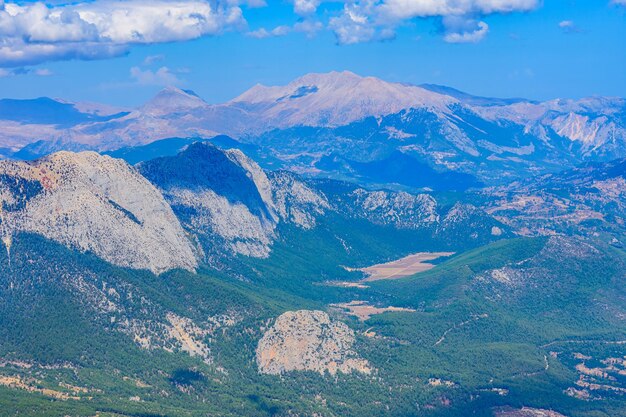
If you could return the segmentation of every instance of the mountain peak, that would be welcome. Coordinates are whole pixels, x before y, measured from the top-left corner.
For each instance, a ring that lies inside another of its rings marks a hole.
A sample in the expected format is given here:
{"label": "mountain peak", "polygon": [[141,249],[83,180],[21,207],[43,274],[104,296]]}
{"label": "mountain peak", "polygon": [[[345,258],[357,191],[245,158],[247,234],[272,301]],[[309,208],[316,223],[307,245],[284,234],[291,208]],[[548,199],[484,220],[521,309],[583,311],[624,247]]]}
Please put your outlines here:
{"label": "mountain peak", "polygon": [[230,102],[230,104],[244,109],[263,109],[263,119],[287,126],[301,125],[316,126],[333,126],[348,123],[368,117],[394,113],[407,108],[424,107],[446,113],[450,104],[457,102],[455,98],[430,91],[420,87],[389,82],[373,77],[363,77],[348,71],[334,71],[327,73],[311,73],[298,78],[286,85],[269,87],[261,85],[257,85]]}
{"label": "mountain peak", "polygon": [[185,90],[172,86],[168,86],[160,91],[149,101],[142,107],[142,110],[153,115],[161,115],[175,113],[208,106],[208,104],[192,90]]}

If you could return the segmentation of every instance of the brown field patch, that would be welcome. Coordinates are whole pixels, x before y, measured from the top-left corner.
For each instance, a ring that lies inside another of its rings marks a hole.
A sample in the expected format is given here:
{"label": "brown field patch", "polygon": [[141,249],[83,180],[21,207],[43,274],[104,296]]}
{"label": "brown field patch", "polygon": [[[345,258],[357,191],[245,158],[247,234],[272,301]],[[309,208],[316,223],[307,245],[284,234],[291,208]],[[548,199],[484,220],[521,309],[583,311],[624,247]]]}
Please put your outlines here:
{"label": "brown field patch", "polygon": [[395,307],[392,306],[388,307],[377,307],[370,305],[364,301],[350,301],[352,302],[345,303],[331,304],[331,307],[342,309],[347,314],[357,317],[359,320],[364,321],[368,320],[371,316],[381,314],[387,312],[415,312],[416,310],[407,308]]}
{"label": "brown field patch", "polygon": [[369,275],[360,282],[367,282],[390,279],[397,279],[413,275],[418,273],[428,271],[436,266],[428,262],[442,257],[454,256],[455,252],[420,252],[391,262],[375,265],[361,269],[361,271]]}

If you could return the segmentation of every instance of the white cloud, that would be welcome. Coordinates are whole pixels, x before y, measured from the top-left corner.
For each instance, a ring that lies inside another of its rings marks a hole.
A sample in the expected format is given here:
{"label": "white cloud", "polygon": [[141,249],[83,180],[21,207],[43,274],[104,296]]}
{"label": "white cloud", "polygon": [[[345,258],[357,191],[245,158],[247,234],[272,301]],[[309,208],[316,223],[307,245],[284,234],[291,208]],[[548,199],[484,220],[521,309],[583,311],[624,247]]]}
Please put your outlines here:
{"label": "white cloud", "polygon": [[91,2],[47,5],[43,3],[6,3],[0,0],[0,66],[16,66],[60,59],[92,59],[112,57],[126,53],[131,45],[190,40],[204,36],[218,34],[230,28],[242,28],[246,23],[236,0],[211,1],[205,0],[95,0]]}
{"label": "white cloud", "polygon": [[[331,18],[328,25],[335,33],[338,43],[343,44],[388,39],[394,36],[396,28],[413,19],[420,18],[442,18],[444,39],[448,42],[477,42],[483,39],[488,31],[488,24],[478,19],[493,14],[500,14],[531,11],[539,6],[541,0],[356,0],[346,4],[341,15]],[[450,23],[446,24],[445,19],[455,19],[454,25],[459,29],[454,29]]]}
{"label": "white cloud", "polygon": [[143,70],[138,67],[132,67],[130,70],[130,75],[138,84],[142,85],[165,86],[170,86],[179,85],[183,82],[167,67],[164,66],[155,71],[149,69]]}
{"label": "white cloud", "polygon": [[283,26],[278,26],[273,29],[268,31],[267,29],[263,28],[253,31],[248,32],[247,35],[254,38],[261,39],[272,37],[276,37],[283,36],[287,35],[291,30],[290,26],[281,25]]}
{"label": "white cloud", "polygon": [[322,2],[322,0],[292,0],[294,5],[294,12],[301,16],[305,16],[313,14],[317,11],[317,9]]}
{"label": "white cloud", "polygon": [[477,43],[484,39],[488,32],[489,27],[485,22],[453,16],[448,16],[443,18],[442,22],[444,27],[444,41],[451,43]]}
{"label": "white cloud", "polygon": [[352,44],[370,41],[376,41],[392,39],[395,35],[392,25],[382,24],[378,23],[378,4],[372,0],[361,0],[363,1],[345,5],[342,14],[336,17],[331,18],[329,22],[329,27],[334,31],[338,44]]}
{"label": "white cloud", "polygon": [[285,36],[293,32],[303,33],[310,38],[316,35],[318,31],[322,30],[324,26],[321,22],[309,19],[305,19],[298,22],[291,27],[286,25],[278,26],[271,30],[263,28],[248,32],[247,36],[259,39],[263,39],[271,37],[278,37]]}
{"label": "white cloud", "polygon": [[384,13],[391,17],[402,19],[408,19],[418,17],[452,16],[475,15],[487,15],[497,13],[507,13],[534,10],[539,4],[539,0],[387,0],[382,3],[381,8]]}
{"label": "white cloud", "polygon": [[612,0],[611,3],[611,4],[615,5],[619,5],[626,6],[626,0]]}
{"label": "white cloud", "polygon": [[34,71],[34,74],[38,76],[50,76],[54,75],[52,71],[46,68],[39,68]]}
{"label": "white cloud", "polygon": [[318,32],[324,28],[324,25],[320,21],[308,19],[303,20],[298,22],[293,26],[293,31],[306,34],[306,36],[310,38],[315,36]]}

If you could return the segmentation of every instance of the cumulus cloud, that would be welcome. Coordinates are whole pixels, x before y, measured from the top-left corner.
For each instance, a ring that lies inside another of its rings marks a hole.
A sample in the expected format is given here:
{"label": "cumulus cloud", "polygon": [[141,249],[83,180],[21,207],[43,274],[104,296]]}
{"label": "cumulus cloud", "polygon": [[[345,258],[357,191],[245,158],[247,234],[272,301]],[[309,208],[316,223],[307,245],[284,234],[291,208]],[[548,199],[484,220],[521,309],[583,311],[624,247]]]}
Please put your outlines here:
{"label": "cumulus cloud", "polygon": [[158,55],[150,55],[145,57],[143,61],[143,65],[146,66],[150,66],[158,62],[161,62],[165,60],[165,55],[161,54],[156,54]]}
{"label": "cumulus cloud", "polygon": [[176,74],[167,67],[164,66],[155,71],[149,69],[143,70],[138,67],[131,67],[130,72],[131,78],[135,80],[137,84],[155,86],[173,86],[182,84],[182,80],[179,79]]}
{"label": "cumulus cloud", "polygon": [[131,45],[190,40],[204,36],[218,34],[230,28],[238,28],[246,25],[242,11],[235,0],[214,1],[200,0],[95,0],[91,2],[47,5],[43,3],[8,3],[0,0],[0,66],[8,67],[39,63],[50,60],[69,59],[92,59],[113,57],[126,53]]}
{"label": "cumulus cloud", "polygon": [[320,0],[293,0],[294,10],[298,15],[305,16],[310,15],[316,12],[318,8],[322,1]]}
{"label": "cumulus cloud", "polygon": [[475,15],[487,15],[497,13],[505,13],[529,11],[534,9],[539,5],[539,0],[432,0],[387,0],[382,3],[381,8],[383,13],[396,18],[405,19],[419,17],[452,16]]}
{"label": "cumulus cloud", "polygon": [[396,28],[413,19],[420,18],[436,18],[442,21],[444,40],[448,42],[478,42],[486,36],[489,26],[479,18],[494,14],[500,14],[531,11],[539,6],[541,0],[356,0],[346,4],[341,15],[330,19],[329,26],[335,33],[338,43],[345,44],[393,38]]}
{"label": "cumulus cloud", "polygon": [[484,22],[457,16],[447,16],[442,19],[442,23],[444,28],[444,41],[451,43],[475,43],[479,42],[488,34],[489,26]]}
{"label": "cumulus cloud", "polygon": [[393,25],[379,19],[379,11],[380,4],[375,1],[369,0],[363,0],[358,2],[346,4],[341,15],[331,18],[329,22],[330,29],[334,31],[338,44],[352,44],[370,41],[378,41],[391,39],[395,37],[395,33]]}
{"label": "cumulus cloud", "polygon": [[320,21],[308,19],[304,19],[294,24],[293,29],[296,32],[307,34],[305,35],[310,38],[315,36],[318,32],[324,28],[324,25]]}

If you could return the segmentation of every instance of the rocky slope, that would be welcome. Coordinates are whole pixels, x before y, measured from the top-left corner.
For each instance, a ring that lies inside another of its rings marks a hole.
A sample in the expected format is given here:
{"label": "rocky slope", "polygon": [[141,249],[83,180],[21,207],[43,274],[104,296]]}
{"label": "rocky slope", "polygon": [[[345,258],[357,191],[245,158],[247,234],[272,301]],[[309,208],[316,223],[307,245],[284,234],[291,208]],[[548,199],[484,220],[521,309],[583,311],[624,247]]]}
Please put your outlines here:
{"label": "rocky slope", "polygon": [[146,269],[159,273],[175,268],[195,269],[197,263],[194,251],[177,219],[159,191],[125,162],[89,152],[77,153],[61,152],[31,163],[4,161],[0,163],[0,200],[1,228],[5,244],[9,249],[13,234],[20,232],[33,232],[83,252],[90,252],[116,265],[139,269]]}
{"label": "rocky slope", "polygon": [[275,322],[265,333],[259,342],[256,351],[256,356],[259,372],[269,374],[280,374],[293,371],[310,371],[334,375],[338,372],[345,373],[358,372],[368,374],[372,371],[368,362],[360,358],[353,348],[355,341],[354,331],[342,322],[332,321],[328,314],[321,311],[298,310],[286,312],[277,318]]}
{"label": "rocky slope", "polygon": [[495,412],[495,417],[565,417],[564,415],[555,411],[542,409],[537,409],[528,407],[524,407],[520,409],[499,410]]}
{"label": "rocky slope", "polygon": [[194,143],[175,157],[160,158],[140,164],[138,170],[161,190],[186,229],[198,236],[209,262],[214,256],[239,254],[256,257],[268,257],[272,242],[277,238],[276,227],[281,222],[288,223],[307,230],[314,226],[316,216],[322,215],[329,206],[325,198],[289,173],[266,173],[253,161],[238,150],[221,150],[206,143]]}
{"label": "rocky slope", "polygon": [[330,215],[340,218],[348,226],[356,221],[365,221],[375,225],[432,234],[432,239],[474,245],[500,237],[501,224],[474,207],[466,206],[443,209],[432,195],[385,191],[370,191],[351,184],[334,181],[311,182],[287,171],[266,172],[238,149],[223,150],[206,143],[197,142],[188,146],[176,156],[159,158],[139,164],[136,170],[122,161],[90,152],[75,153],[63,152],[29,163],[4,161],[0,178],[0,194],[2,198],[1,229],[6,248],[10,251],[12,238],[18,232],[33,232],[84,252],[90,252],[116,265],[149,270],[159,273],[175,268],[195,269],[198,258],[214,267],[238,255],[259,258],[268,257],[276,241],[281,238],[281,228],[295,228],[304,231],[314,230],[320,221]]}
{"label": "rocky slope", "polygon": [[432,233],[434,239],[455,240],[473,245],[504,235],[504,226],[476,207],[466,205],[444,210],[432,195],[389,191],[370,191],[352,184],[333,181],[309,181],[289,171],[264,171],[253,161],[237,149],[223,150],[206,143],[197,142],[189,146],[176,156],[159,158],[139,164],[138,169],[145,177],[159,188],[187,231],[199,240],[207,262],[213,264],[225,257],[241,255],[263,258],[268,257],[275,242],[280,239],[280,227],[293,227],[303,230],[313,230],[322,219],[329,215],[338,216],[348,223],[363,220],[381,226]]}

